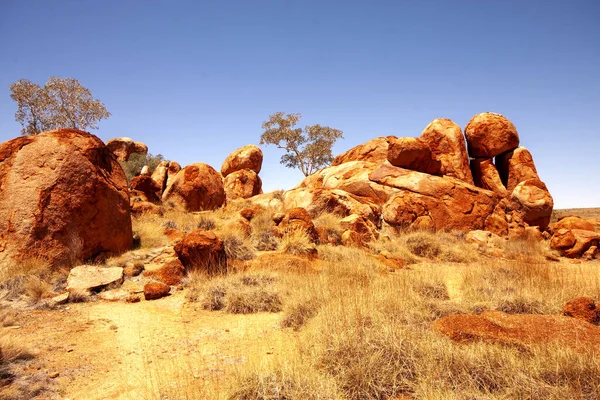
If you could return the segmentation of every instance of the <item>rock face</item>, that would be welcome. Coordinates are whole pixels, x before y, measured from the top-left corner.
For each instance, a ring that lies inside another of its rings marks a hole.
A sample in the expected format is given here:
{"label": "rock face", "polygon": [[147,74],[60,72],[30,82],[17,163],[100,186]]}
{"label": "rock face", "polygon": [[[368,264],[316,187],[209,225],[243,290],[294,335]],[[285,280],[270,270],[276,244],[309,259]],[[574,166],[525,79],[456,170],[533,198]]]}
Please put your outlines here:
{"label": "rock face", "polygon": [[470,163],[472,174],[472,176],[475,186],[492,191],[502,197],[506,197],[508,193],[494,164],[492,159],[472,159]]}
{"label": "rock face", "polygon": [[258,174],[261,170],[263,158],[263,154],[260,148],[254,145],[247,145],[232,152],[225,160],[221,168],[221,173],[223,177],[227,177],[231,173],[245,169],[251,170]]}
{"label": "rock face", "polygon": [[175,245],[174,249],[180,261],[187,270],[194,269],[198,269],[207,273],[212,274],[224,271],[225,267],[226,256],[223,243],[214,233],[210,231],[197,230],[188,234],[179,242]]}
{"label": "rock face", "polygon": [[302,208],[292,208],[294,209],[287,210],[282,219],[277,222],[276,233],[280,238],[293,231],[300,230],[305,232],[313,243],[318,243],[318,232],[317,232],[310,216],[306,210]]}
{"label": "rock face", "polygon": [[446,176],[453,177],[473,185],[473,180],[469,166],[469,159],[467,153],[464,136],[460,127],[450,119],[442,118],[433,120],[421,133],[421,140],[426,143],[436,158],[441,164],[441,173]]}
{"label": "rock face", "polygon": [[519,183],[512,192],[511,199],[516,205],[516,209],[521,213],[524,221],[531,226],[539,226],[542,230],[546,228],[550,222],[553,206],[553,200],[545,184],[541,181],[537,179],[531,179]]}
{"label": "rock face", "polygon": [[370,174],[370,180],[394,188],[396,192],[382,208],[382,217],[385,222],[395,227],[402,228],[410,227],[415,228],[451,229],[469,230],[483,229],[486,218],[491,214],[498,199],[494,193],[467,184],[457,179],[446,177],[439,177],[385,165],[382,165]]}
{"label": "rock face", "polygon": [[516,129],[512,122],[500,114],[485,112],[474,116],[469,122],[465,129],[465,134],[468,146],[468,152],[471,157],[482,158],[492,158],[498,155],[516,148],[519,146],[519,137]]}
{"label": "rock face", "polygon": [[388,142],[389,146],[387,158],[391,165],[416,171],[434,175],[441,175],[441,163],[435,157],[425,142],[417,138],[409,138],[404,137],[400,138],[390,138]]}
{"label": "rock face", "polygon": [[179,284],[185,275],[185,269],[183,265],[179,259],[175,259],[164,264],[157,269],[145,271],[143,276],[155,279],[167,285],[175,285]]}
{"label": "rock face", "polygon": [[67,281],[67,291],[79,291],[84,292],[95,291],[110,285],[121,284],[123,280],[123,268],[117,267],[104,267],[89,265],[83,265],[71,269]]}
{"label": "rock face", "polygon": [[137,191],[142,192],[146,200],[152,203],[159,203],[160,201],[161,189],[158,185],[154,179],[147,175],[141,175],[133,178],[129,184],[129,188],[133,191]]}
{"label": "rock face", "polygon": [[106,144],[110,151],[116,156],[118,161],[128,161],[130,156],[135,153],[140,154],[148,154],[148,147],[144,143],[140,142],[134,142],[131,138],[123,137],[121,138],[110,139]]}
{"label": "rock face", "polygon": [[520,147],[516,149],[503,154],[496,157],[497,167],[503,183],[509,192],[512,192],[516,186],[520,183],[530,179],[535,179],[539,180],[537,170],[534,164],[532,155],[525,147]]}
{"label": "rock face", "polygon": [[194,212],[192,211],[214,210],[222,206],[225,202],[226,198],[221,175],[210,166],[202,163],[197,163],[188,166],[179,171],[172,181],[169,182],[163,194],[162,199],[163,203],[173,202],[179,204],[187,211]]}
{"label": "rock face", "polygon": [[63,129],[41,133],[35,136],[21,137],[0,144],[0,265],[30,257],[44,259],[51,265],[70,265],[106,252],[119,253],[128,250],[132,244],[132,232],[126,176],[112,153],[99,138],[86,132],[69,129]]}
{"label": "rock face", "polygon": [[561,219],[553,226],[553,230],[556,231],[563,229],[574,229],[583,230],[594,231],[594,225],[590,222],[586,220],[576,216],[568,216]]}
{"label": "rock face", "polygon": [[156,185],[160,188],[161,195],[165,188],[166,188],[167,180],[168,167],[169,163],[166,161],[161,161],[156,167],[151,176],[151,178],[155,181]]}
{"label": "rock face", "polygon": [[589,351],[600,346],[600,328],[582,320],[563,316],[555,316],[520,314],[507,314],[496,311],[486,311],[479,315],[463,314],[446,316],[434,322],[433,329],[459,342],[466,342],[483,341],[527,348],[528,346],[536,344],[556,344],[579,351]]}
{"label": "rock face", "polygon": [[284,193],[283,206],[287,209],[300,207],[306,209],[313,219],[324,213],[332,213],[344,217],[352,214],[356,214],[375,222],[379,217],[378,206],[365,198],[360,198],[352,194],[342,190],[336,189],[323,189],[297,188]]}
{"label": "rock face", "polygon": [[383,163],[387,160],[388,154],[388,139],[392,139],[396,137],[378,137],[355,147],[335,157],[331,165],[332,166],[336,166],[353,161],[361,161],[379,163]]}
{"label": "rock face", "polygon": [[226,176],[223,181],[224,188],[227,200],[232,200],[240,198],[245,199],[258,195],[262,192],[262,182],[261,180],[255,171],[248,169],[243,169],[231,173]]}

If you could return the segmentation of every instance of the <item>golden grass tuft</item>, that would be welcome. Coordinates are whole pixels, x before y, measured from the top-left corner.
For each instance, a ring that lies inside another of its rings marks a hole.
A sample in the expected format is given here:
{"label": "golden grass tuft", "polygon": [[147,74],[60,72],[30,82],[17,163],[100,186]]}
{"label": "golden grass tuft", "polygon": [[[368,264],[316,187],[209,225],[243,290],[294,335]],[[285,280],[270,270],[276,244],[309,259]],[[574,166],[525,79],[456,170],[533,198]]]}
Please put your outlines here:
{"label": "golden grass tuft", "polygon": [[301,256],[309,256],[315,253],[316,247],[311,241],[308,235],[303,230],[297,229],[286,233],[281,240],[280,251],[286,254]]}

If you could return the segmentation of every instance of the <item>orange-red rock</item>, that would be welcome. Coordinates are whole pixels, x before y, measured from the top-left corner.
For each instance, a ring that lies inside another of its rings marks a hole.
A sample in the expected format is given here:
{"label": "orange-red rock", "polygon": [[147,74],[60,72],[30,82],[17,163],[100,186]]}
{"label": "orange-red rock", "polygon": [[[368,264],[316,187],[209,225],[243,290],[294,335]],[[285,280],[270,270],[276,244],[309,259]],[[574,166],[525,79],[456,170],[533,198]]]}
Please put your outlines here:
{"label": "orange-red rock", "polygon": [[197,163],[188,166],[179,171],[175,177],[169,183],[163,194],[162,200],[165,205],[171,202],[179,204],[187,211],[193,211],[214,210],[222,206],[225,202],[226,198],[221,175],[207,164]]}
{"label": "orange-red rock", "polygon": [[499,198],[493,192],[481,189],[454,178],[448,177],[439,177],[386,165],[382,165],[370,174],[370,180],[394,188],[398,190],[382,208],[382,214],[383,220],[392,226],[402,228],[411,227],[415,224],[428,226],[435,229],[457,229],[466,231],[483,228],[485,220],[492,212]]}
{"label": "orange-red rock", "polygon": [[561,218],[558,222],[553,225],[553,230],[557,231],[561,229],[574,229],[594,231],[594,225],[590,222],[584,219],[577,216],[566,216],[568,217]]}
{"label": "orange-red rock", "polygon": [[522,215],[524,222],[531,226],[537,226],[544,230],[549,224],[553,208],[553,199],[544,183],[537,179],[531,179],[519,183],[512,192],[511,199],[514,205],[512,208],[516,210]]}
{"label": "orange-red rock", "polygon": [[379,236],[378,234],[377,227],[369,220],[359,215],[353,214],[344,218],[339,221],[341,229],[345,231],[349,230],[355,232],[359,235],[360,241],[363,244],[365,244],[375,240]]}
{"label": "orange-red rock", "polygon": [[441,175],[441,163],[435,157],[425,142],[417,138],[402,137],[400,138],[389,138],[388,161],[394,166],[398,167],[435,175]]}
{"label": "orange-red rock", "polygon": [[504,153],[496,157],[496,165],[503,183],[509,192],[512,192],[517,185],[522,182],[531,179],[535,179],[540,180],[531,153],[525,147],[520,147],[514,150]]}
{"label": "orange-red rock", "polygon": [[94,257],[104,252],[119,253],[128,250],[132,244],[132,234],[127,183],[124,172],[111,152],[99,138],[86,132],[70,129],[62,129],[42,133],[34,136],[20,137],[0,144],[0,265],[32,257],[43,259],[52,265],[71,264]]}
{"label": "orange-red rock", "polygon": [[487,231],[495,233],[497,235],[504,237],[508,235],[509,224],[507,220],[508,200],[502,198],[495,206],[493,211],[485,220],[483,229]]}
{"label": "orange-red rock", "polygon": [[492,159],[471,159],[470,165],[475,186],[495,192],[502,197],[506,197],[508,193],[494,164]]}
{"label": "orange-red rock", "polygon": [[395,137],[379,137],[354,147],[347,151],[335,157],[331,165],[332,166],[337,166],[341,164],[353,161],[360,161],[371,162],[379,164],[386,162],[388,155],[388,139]]}
{"label": "orange-red rock", "polygon": [[219,273],[225,271],[225,267],[226,256],[223,243],[214,233],[210,231],[197,230],[188,234],[179,242],[175,245],[174,249],[179,259],[187,270],[194,269],[198,269],[209,274]]}
{"label": "orange-red rock", "polygon": [[304,231],[308,236],[312,242],[317,243],[318,241],[318,232],[317,232],[310,216],[304,208],[294,208],[286,211],[283,217],[276,227],[276,234],[281,237],[288,233],[298,230]]}
{"label": "orange-red rock", "polygon": [[519,138],[518,133],[514,125],[506,118],[500,114],[485,112],[474,116],[469,122],[465,129],[465,134],[468,146],[468,152],[471,157],[478,158],[492,158],[498,155],[516,148],[519,146]]}
{"label": "orange-red rock", "polygon": [[162,215],[163,213],[162,208],[156,204],[146,201],[140,200],[132,202],[131,207],[131,214],[136,216],[145,215],[143,214]]}
{"label": "orange-red rock", "polygon": [[141,191],[149,202],[154,203],[159,203],[161,194],[162,193],[161,189],[155,181],[150,176],[144,175],[134,177],[130,182],[129,187],[132,190],[136,190]]}
{"label": "orange-red rock", "polygon": [[591,297],[578,297],[567,302],[563,308],[563,315],[580,319],[588,322],[594,324],[600,323],[600,304],[597,304]]}
{"label": "orange-red rock", "polygon": [[145,285],[143,291],[144,289],[144,296],[145,300],[152,300],[159,299],[166,296],[170,293],[170,286],[165,284],[161,282],[152,282]]}
{"label": "orange-red rock", "polygon": [[151,176],[151,177],[155,182],[160,189],[161,196],[167,184],[168,169],[169,163],[166,161],[161,161],[156,167]]}
{"label": "orange-red rock", "polygon": [[262,182],[257,173],[249,169],[243,169],[231,173],[224,178],[223,183],[227,200],[234,200],[239,198],[246,199],[260,194],[262,190]]}
{"label": "orange-red rock", "polygon": [[257,175],[261,170],[263,159],[263,154],[260,148],[254,145],[247,145],[232,152],[225,160],[221,168],[221,173],[223,177],[227,177],[231,173],[245,169],[253,170]]}
{"label": "orange-red rock", "polygon": [[558,251],[563,255],[567,257],[574,258],[580,257],[590,248],[594,246],[598,247],[600,243],[600,234],[592,231],[576,229],[558,229],[551,238],[551,248]]}
{"label": "orange-red rock", "polygon": [[441,164],[441,173],[446,176],[454,177],[472,185],[473,181],[471,174],[464,136],[460,127],[450,119],[440,118],[432,121],[423,131],[420,138],[428,145],[434,155]]}
{"label": "orange-red rock", "polygon": [[170,161],[168,165],[167,172],[167,180],[165,188],[170,185],[173,180],[177,175],[180,170],[182,169],[180,165],[175,161]]}
{"label": "orange-red rock", "polygon": [[179,284],[185,275],[185,269],[183,265],[179,259],[175,259],[166,263],[157,269],[151,270],[146,270],[143,275],[146,277],[152,278],[163,283],[167,285],[175,285]]}
{"label": "orange-red rock", "polygon": [[128,161],[130,156],[135,153],[140,154],[148,154],[148,147],[144,143],[138,142],[134,142],[131,138],[123,137],[121,138],[117,138],[107,141],[106,145],[111,152],[116,156],[118,161]]}

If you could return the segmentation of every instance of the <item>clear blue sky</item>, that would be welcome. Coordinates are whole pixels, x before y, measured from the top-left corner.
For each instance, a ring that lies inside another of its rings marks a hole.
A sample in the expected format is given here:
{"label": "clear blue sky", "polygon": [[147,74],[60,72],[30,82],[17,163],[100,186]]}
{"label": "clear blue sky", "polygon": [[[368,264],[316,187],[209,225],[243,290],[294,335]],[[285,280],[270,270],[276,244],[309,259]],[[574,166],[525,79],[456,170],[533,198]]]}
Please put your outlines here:
{"label": "clear blue sky", "polygon": [[[485,111],[501,112],[515,123],[523,145],[531,149],[541,178],[547,183],[558,207],[600,207],[600,0],[346,1],[85,1],[24,1],[0,0],[0,142],[19,135],[20,127],[14,120],[15,105],[9,96],[9,84],[24,77],[42,85],[50,76],[77,77],[114,114],[94,132],[104,140],[125,135],[146,143],[153,152],[182,163],[205,162],[219,169],[224,158],[234,149],[259,140],[261,123],[276,111],[303,113],[305,125],[319,123],[343,130],[346,138],[335,145],[335,154],[381,135],[417,136],[432,119],[447,116],[463,127],[474,114]],[[265,159],[261,173],[265,190],[291,187],[301,180],[302,174],[279,165],[280,150],[264,146]]]}

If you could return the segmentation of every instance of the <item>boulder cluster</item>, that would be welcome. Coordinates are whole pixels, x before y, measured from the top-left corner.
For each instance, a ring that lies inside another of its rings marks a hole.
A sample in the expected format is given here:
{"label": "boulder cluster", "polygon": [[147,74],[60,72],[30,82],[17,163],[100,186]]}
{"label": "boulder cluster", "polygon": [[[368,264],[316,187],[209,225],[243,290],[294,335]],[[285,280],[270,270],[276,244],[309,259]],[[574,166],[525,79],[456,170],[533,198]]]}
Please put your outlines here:
{"label": "boulder cluster", "polygon": [[346,217],[354,214],[366,221],[370,221],[375,228],[405,229],[409,228],[445,230],[486,230],[501,236],[524,237],[535,231],[539,235],[548,228],[553,206],[553,200],[546,186],[539,178],[530,152],[525,147],[519,147],[519,137],[515,126],[501,114],[484,113],[474,116],[466,126],[464,136],[460,126],[448,119],[437,119],[427,125],[419,138],[389,136],[376,138],[353,148],[335,158],[332,165],[308,177],[294,189],[284,193],[285,208],[304,207],[313,217],[323,212],[334,212]]}

